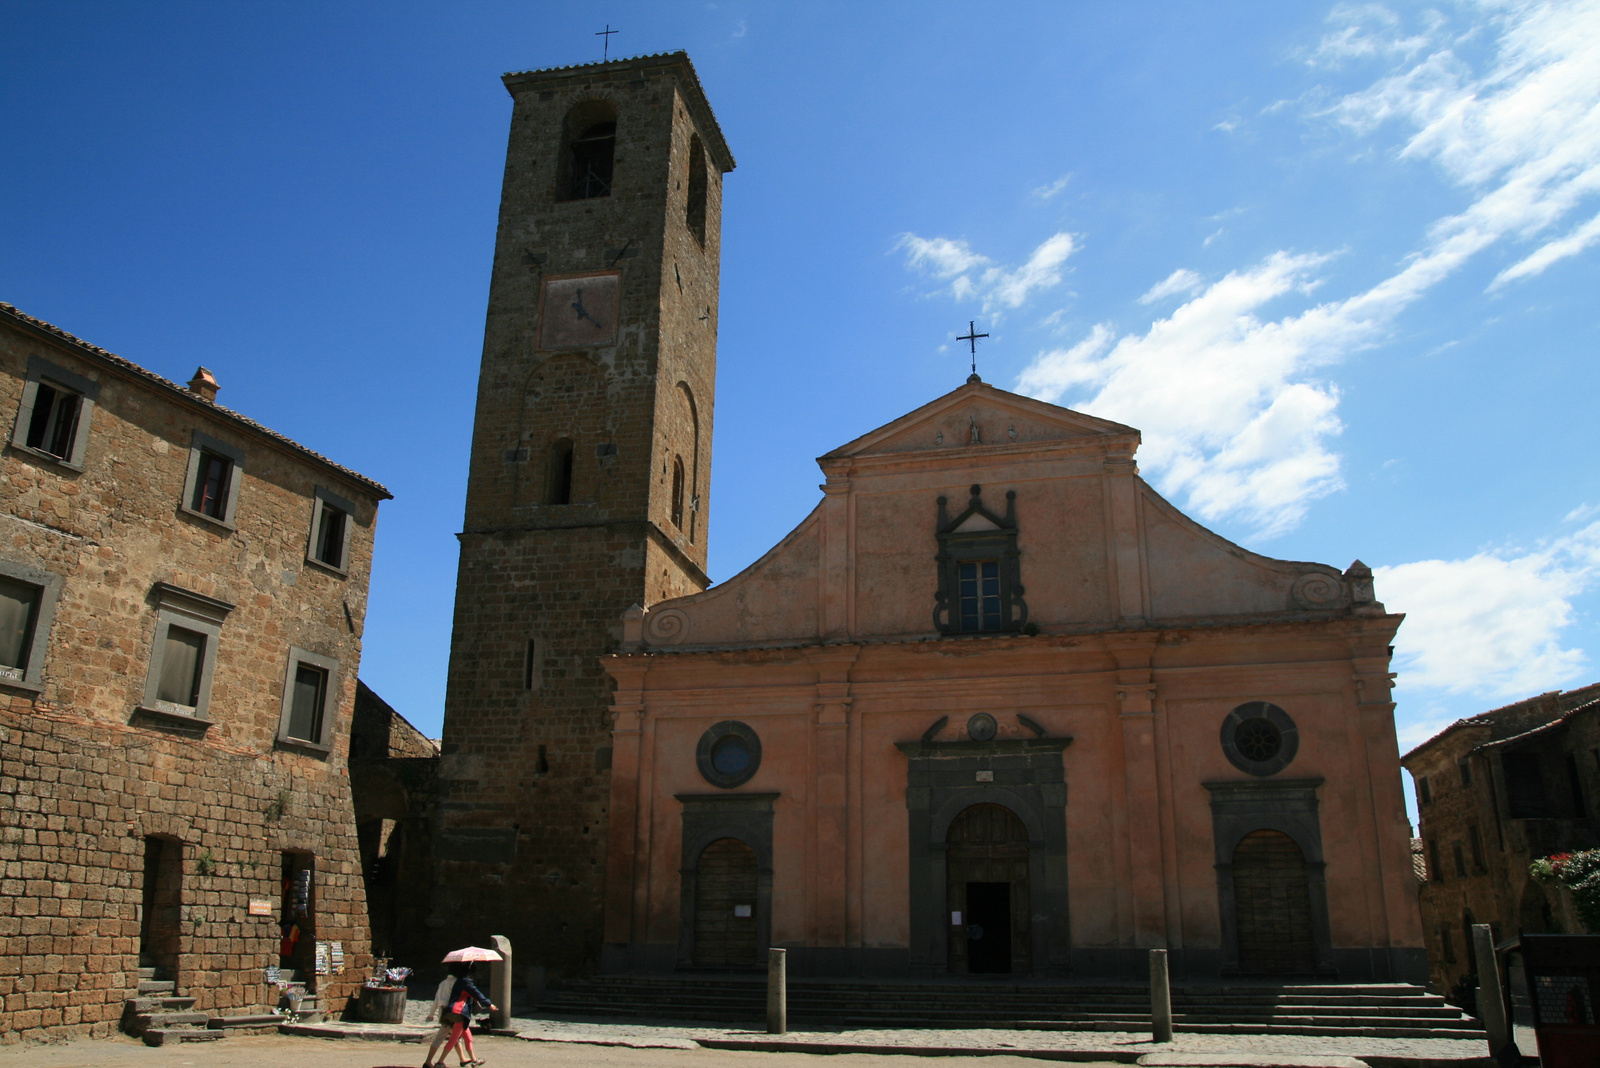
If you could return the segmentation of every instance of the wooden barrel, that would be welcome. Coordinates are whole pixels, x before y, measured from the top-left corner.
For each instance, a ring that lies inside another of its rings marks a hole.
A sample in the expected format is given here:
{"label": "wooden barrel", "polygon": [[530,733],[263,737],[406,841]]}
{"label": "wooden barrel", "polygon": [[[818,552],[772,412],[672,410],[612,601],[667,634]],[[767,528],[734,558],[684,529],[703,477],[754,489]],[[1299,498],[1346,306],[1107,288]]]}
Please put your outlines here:
{"label": "wooden barrel", "polygon": [[401,985],[391,987],[363,987],[359,1001],[360,1016],[365,1020],[371,1022],[399,1024],[403,1022],[407,998],[407,989]]}

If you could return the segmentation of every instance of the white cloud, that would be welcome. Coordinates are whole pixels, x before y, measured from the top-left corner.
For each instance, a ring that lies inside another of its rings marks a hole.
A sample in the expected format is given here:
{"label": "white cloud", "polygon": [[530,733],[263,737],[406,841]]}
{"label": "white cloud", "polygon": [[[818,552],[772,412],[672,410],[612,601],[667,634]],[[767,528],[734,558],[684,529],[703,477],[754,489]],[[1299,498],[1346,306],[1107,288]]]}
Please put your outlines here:
{"label": "white cloud", "polygon": [[1312,66],[1335,67],[1352,60],[1411,56],[1429,46],[1443,21],[1437,12],[1428,12],[1426,17],[1429,24],[1426,32],[1407,36],[1401,32],[1401,19],[1387,8],[1377,4],[1340,5],[1331,12],[1327,20],[1335,28],[1321,39],[1317,47],[1306,58]]}
{"label": "white cloud", "polygon": [[1177,294],[1192,294],[1203,286],[1203,280],[1198,273],[1189,269],[1181,268],[1176,270],[1164,280],[1155,284],[1139,299],[1140,303],[1149,304]]}
{"label": "white cloud", "polygon": [[1507,282],[1520,278],[1538,274],[1557,261],[1578,254],[1600,240],[1600,214],[1564,237],[1547,242],[1521,261],[1502,271],[1492,282],[1490,288],[1495,289]]}
{"label": "white cloud", "polygon": [[1062,278],[1061,267],[1077,248],[1072,234],[1063,232],[1051,236],[1038,246],[1024,263],[1014,269],[997,265],[989,258],[973,251],[965,241],[942,238],[925,238],[909,233],[902,235],[894,249],[906,249],[908,267],[949,283],[949,294],[959,300],[978,298],[985,313],[1019,308],[1036,292],[1057,286]]}
{"label": "white cloud", "polygon": [[1396,664],[1402,686],[1510,698],[1546,691],[1578,677],[1587,663],[1582,650],[1562,647],[1561,633],[1572,620],[1572,598],[1594,585],[1600,566],[1600,522],[1531,552],[1484,551],[1466,559],[1421,561],[1374,569],[1378,595],[1393,610],[1407,613],[1396,644]]}
{"label": "white cloud", "polygon": [[[1140,457],[1159,487],[1210,521],[1237,516],[1266,537],[1297,525],[1311,502],[1343,485],[1330,440],[1340,432],[1337,389],[1313,373],[1380,339],[1398,314],[1485,249],[1502,240],[1535,236],[1600,189],[1600,0],[1585,0],[1558,8],[1519,6],[1493,9],[1488,19],[1500,29],[1493,69],[1478,78],[1447,49],[1430,53],[1322,112],[1355,133],[1368,134],[1394,119],[1416,128],[1399,155],[1431,161],[1476,196],[1463,211],[1437,219],[1399,270],[1359,293],[1272,318],[1262,314],[1272,301],[1311,294],[1325,256],[1279,252],[1206,288],[1144,333],[1120,337],[1105,323],[1074,347],[1042,352],[1019,378],[1019,390],[1055,402],[1071,391],[1096,391],[1070,401],[1085,410],[1140,427],[1146,434]],[[1341,31],[1323,42],[1321,56],[1416,56],[1419,40]],[[1501,276],[1523,278],[1600,240],[1598,222],[1547,242]],[[1345,15],[1396,33],[1397,24],[1380,8],[1344,9]],[[1188,278],[1181,269],[1140,298],[1148,303],[1177,291]]]}
{"label": "white cloud", "polygon": [[1249,271],[1230,273],[1141,334],[1117,335],[1104,323],[1074,347],[1041,354],[1019,378],[1019,391],[1054,402],[1071,390],[1092,389],[1097,392],[1074,407],[1142,429],[1141,465],[1164,492],[1185,497],[1185,504],[1209,520],[1237,514],[1267,536],[1288,529],[1301,519],[1309,502],[1341,487],[1337,458],[1325,443],[1343,429],[1335,413],[1339,393],[1331,386],[1308,377],[1310,369],[1374,335],[1393,307],[1347,302],[1318,305],[1296,315],[1265,321],[1256,313],[1279,298],[1308,295],[1316,285],[1313,273],[1328,257],[1277,253]]}
{"label": "white cloud", "polygon": [[1037,187],[1032,191],[1032,195],[1042,200],[1050,200],[1065,189],[1071,180],[1072,174],[1066,174],[1048,185]]}

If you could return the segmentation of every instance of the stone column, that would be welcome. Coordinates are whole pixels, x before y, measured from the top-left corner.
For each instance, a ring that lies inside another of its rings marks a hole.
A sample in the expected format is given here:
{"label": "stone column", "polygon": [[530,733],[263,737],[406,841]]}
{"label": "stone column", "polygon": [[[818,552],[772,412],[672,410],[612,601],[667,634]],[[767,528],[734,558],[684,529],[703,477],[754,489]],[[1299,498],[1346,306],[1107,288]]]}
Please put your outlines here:
{"label": "stone column", "polygon": [[1125,796],[1135,947],[1163,947],[1167,945],[1158,777],[1155,750],[1155,688],[1149,670],[1119,670],[1118,697],[1123,738]]}
{"label": "stone column", "polygon": [[609,711],[613,717],[611,787],[605,891],[605,920],[602,965],[606,970],[625,970],[629,965],[627,950],[636,940],[633,929],[636,853],[638,845],[639,793],[642,730],[644,715],[644,677],[649,663],[645,657],[621,659],[611,670],[618,682]]}
{"label": "stone column", "polygon": [[1167,950],[1149,950],[1149,968],[1152,1024],[1152,1041],[1159,1043],[1171,1042],[1173,1038],[1172,1015]]}
{"label": "stone column", "polygon": [[511,941],[503,935],[493,935],[491,939],[491,947],[499,953],[502,960],[490,963],[489,997],[497,1008],[490,1015],[490,1026],[494,1029],[504,1029],[509,1027],[511,1014],[512,980],[514,964]]}
{"label": "stone column", "polygon": [[812,948],[843,948],[847,942],[847,895],[850,880],[860,875],[850,870],[848,859],[849,833],[848,792],[850,705],[848,673],[860,649],[854,645],[816,651],[808,657],[818,675],[815,708],[813,857],[810,866],[812,900],[810,911]]}
{"label": "stone column", "polygon": [[1513,1037],[1500,980],[1500,972],[1494,948],[1492,929],[1488,924],[1475,924],[1472,928],[1475,965],[1479,980],[1477,1007],[1484,1024],[1490,1056],[1499,1059],[1504,1051],[1512,1045]]}
{"label": "stone column", "polygon": [[767,1001],[767,1030],[769,1034],[786,1034],[786,950],[781,948],[769,948],[768,954]]}

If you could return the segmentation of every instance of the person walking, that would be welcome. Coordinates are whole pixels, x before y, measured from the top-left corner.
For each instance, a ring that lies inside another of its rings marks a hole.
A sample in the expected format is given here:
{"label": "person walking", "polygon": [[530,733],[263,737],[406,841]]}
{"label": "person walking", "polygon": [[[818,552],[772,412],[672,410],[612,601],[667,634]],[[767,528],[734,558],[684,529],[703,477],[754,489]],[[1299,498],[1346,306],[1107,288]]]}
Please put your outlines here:
{"label": "person walking", "polygon": [[435,1065],[442,1064],[457,1043],[463,1043],[469,1059],[462,1063],[477,1066],[486,1063],[476,1057],[473,1047],[471,1028],[471,1018],[476,1006],[482,1006],[484,1010],[492,1012],[498,1009],[476,986],[471,979],[476,967],[469,961],[455,980],[442,1019],[449,1021],[453,1029],[449,1040]]}
{"label": "person walking", "polygon": [[[443,1068],[443,1058],[435,1061],[434,1055],[441,1045],[450,1038],[454,1028],[453,1021],[447,1020],[449,1002],[456,980],[465,973],[465,965],[450,965],[446,976],[439,984],[432,1004],[425,1019],[430,1022],[437,1019],[439,1024],[426,1055],[423,1068]],[[461,1066],[468,1065],[468,1054],[465,1046],[458,1046],[457,1051]]]}

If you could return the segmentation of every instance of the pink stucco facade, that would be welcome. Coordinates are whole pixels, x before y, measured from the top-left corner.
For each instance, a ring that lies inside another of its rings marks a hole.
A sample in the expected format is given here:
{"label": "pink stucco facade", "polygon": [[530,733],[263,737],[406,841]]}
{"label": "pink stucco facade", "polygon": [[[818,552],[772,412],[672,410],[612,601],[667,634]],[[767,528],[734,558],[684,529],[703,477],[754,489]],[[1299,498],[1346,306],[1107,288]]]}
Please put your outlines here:
{"label": "pink stucco facade", "polygon": [[[1390,696],[1389,648],[1401,619],[1374,600],[1370,572],[1259,557],[1198,526],[1137,476],[1138,431],[995,389],[977,380],[823,457],[823,500],[791,534],[743,573],[712,589],[628,613],[622,650],[602,661],[615,683],[605,962],[608,967],[662,970],[695,963],[712,891],[696,867],[708,841],[735,838],[755,853],[748,918],[756,948],[790,946],[791,969],[820,974],[942,974],[965,967],[967,945],[951,904],[980,883],[962,883],[946,835],[972,806],[999,805],[1019,820],[1009,921],[1017,931],[1006,970],[1039,976],[1138,973],[1147,948],[1168,947],[1179,975],[1249,973],[1256,928],[1235,899],[1234,848],[1253,831],[1288,836],[1303,856],[1310,971],[1345,979],[1415,979],[1425,974]],[[1008,568],[1002,628],[959,633],[956,559],[964,536]],[[1283,754],[1258,765],[1229,758],[1230,712],[1275,706]],[[756,773],[731,787],[701,770],[717,725],[732,721],[758,740]]]}

